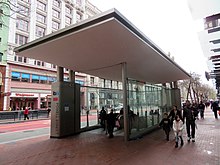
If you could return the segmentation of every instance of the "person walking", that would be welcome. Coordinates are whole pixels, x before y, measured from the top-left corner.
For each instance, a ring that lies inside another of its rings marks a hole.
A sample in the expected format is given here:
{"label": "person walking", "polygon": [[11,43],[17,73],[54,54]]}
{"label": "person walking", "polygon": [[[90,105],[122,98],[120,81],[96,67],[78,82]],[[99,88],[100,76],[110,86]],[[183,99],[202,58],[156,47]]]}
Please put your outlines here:
{"label": "person walking", "polygon": [[113,138],[114,137],[113,132],[115,125],[115,123],[116,119],[114,114],[113,113],[113,109],[111,109],[111,111],[107,116],[107,126],[109,137],[109,138]]}
{"label": "person walking", "polygon": [[105,132],[106,126],[106,118],[107,114],[105,109],[104,108],[103,106],[102,109],[100,112],[100,122],[101,126]]}
{"label": "person walking", "polygon": [[205,104],[204,105],[202,101],[201,100],[198,106],[198,109],[200,114],[200,118],[203,119],[204,119],[204,116]]}
{"label": "person walking", "polygon": [[214,101],[211,105],[211,108],[214,113],[215,119],[219,119],[218,118],[217,112],[219,108],[218,101]]}
{"label": "person walking", "polygon": [[166,140],[169,141],[169,133],[171,129],[170,126],[171,126],[170,121],[169,117],[168,119],[168,115],[165,111],[164,116],[164,117],[159,124],[159,127],[162,127],[164,131],[166,136]]}
{"label": "person walking", "polygon": [[198,115],[198,110],[196,108],[192,107],[192,106],[189,100],[187,100],[186,103],[186,105],[183,110],[183,122],[184,122],[186,118],[186,122],[187,136],[187,140],[189,143],[191,138],[192,138],[192,142],[195,142],[195,128],[196,126],[195,121]]}
{"label": "person walking", "polygon": [[173,123],[173,129],[175,137],[175,143],[176,141],[175,148],[179,147],[178,146],[179,138],[181,141],[181,145],[182,147],[184,143],[183,140],[182,135],[183,129],[184,127],[183,122],[177,114],[175,117],[175,119]]}
{"label": "person walking", "polygon": [[29,115],[28,117],[29,111],[27,107],[26,107],[24,111],[24,120],[26,120],[26,117],[29,121]]}
{"label": "person walking", "polygon": [[178,110],[176,105],[173,105],[173,107],[168,116],[168,118],[171,120],[170,125],[171,123],[170,127],[172,128],[173,126],[173,122],[175,118],[176,115],[178,115],[182,121],[182,112],[179,110]]}

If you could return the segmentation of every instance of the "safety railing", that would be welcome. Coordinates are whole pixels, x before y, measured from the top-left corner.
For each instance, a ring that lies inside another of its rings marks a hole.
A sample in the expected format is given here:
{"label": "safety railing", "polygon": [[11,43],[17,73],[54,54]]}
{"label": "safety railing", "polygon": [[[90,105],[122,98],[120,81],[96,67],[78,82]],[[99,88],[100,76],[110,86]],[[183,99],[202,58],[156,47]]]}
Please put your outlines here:
{"label": "safety railing", "polygon": [[[24,119],[24,111],[20,110],[22,111],[4,111],[0,112],[0,122],[13,121],[25,120]],[[49,114],[47,110],[29,110],[29,115],[28,113],[29,119],[29,120],[34,119],[49,118]]]}

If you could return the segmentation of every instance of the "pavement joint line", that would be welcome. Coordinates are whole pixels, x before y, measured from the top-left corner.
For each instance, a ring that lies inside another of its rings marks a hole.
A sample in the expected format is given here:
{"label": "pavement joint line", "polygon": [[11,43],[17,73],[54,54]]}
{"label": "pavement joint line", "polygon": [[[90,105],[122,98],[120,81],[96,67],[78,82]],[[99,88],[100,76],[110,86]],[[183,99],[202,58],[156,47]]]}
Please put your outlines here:
{"label": "pavement joint line", "polygon": [[[3,135],[7,134],[11,134],[21,132],[33,130],[33,127],[32,129],[28,129],[15,131],[7,132],[0,132],[0,135],[2,135],[5,134]],[[41,127],[43,128],[38,128],[34,129],[34,131],[43,129],[48,128],[50,129],[50,127]]]}
{"label": "pavement joint line", "polygon": [[0,146],[2,144],[4,144],[12,143],[20,141],[27,140],[31,139],[45,136],[49,135],[49,133],[45,134],[43,134],[35,136],[24,138],[13,140],[5,142],[0,142]]}

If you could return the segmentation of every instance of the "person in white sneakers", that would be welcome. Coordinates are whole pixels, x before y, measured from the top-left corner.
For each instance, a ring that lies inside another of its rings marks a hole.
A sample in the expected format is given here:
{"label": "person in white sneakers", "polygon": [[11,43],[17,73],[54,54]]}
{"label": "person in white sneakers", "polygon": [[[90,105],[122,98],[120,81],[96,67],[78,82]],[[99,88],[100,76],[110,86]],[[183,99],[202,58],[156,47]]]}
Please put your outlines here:
{"label": "person in white sneakers", "polygon": [[193,107],[190,102],[189,100],[186,101],[186,105],[183,109],[183,122],[184,122],[186,118],[186,124],[187,136],[187,140],[189,143],[191,138],[192,138],[192,142],[195,142],[195,126],[196,128],[195,120],[196,120],[198,115],[198,111],[196,107],[195,106]]}
{"label": "person in white sneakers", "polygon": [[178,146],[179,138],[181,141],[181,146],[183,146],[184,142],[183,143],[182,132],[184,128],[183,122],[177,114],[175,117],[175,120],[173,122],[173,129],[175,137],[175,141],[176,143],[175,148],[179,147]]}

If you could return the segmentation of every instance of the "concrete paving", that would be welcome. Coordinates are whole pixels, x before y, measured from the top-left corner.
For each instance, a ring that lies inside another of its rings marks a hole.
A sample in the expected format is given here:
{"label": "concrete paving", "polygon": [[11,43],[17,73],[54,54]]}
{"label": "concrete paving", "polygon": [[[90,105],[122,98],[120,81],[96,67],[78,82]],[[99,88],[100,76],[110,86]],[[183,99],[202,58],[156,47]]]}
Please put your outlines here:
{"label": "concrete paving", "polygon": [[220,165],[220,120],[216,120],[213,113],[209,108],[205,112],[205,119],[197,120],[198,129],[196,131],[196,143],[187,142],[186,132],[184,129],[184,144],[182,147],[174,148],[175,144],[173,132],[171,132],[170,141],[165,140],[164,132],[160,129],[147,135],[140,139],[127,142],[125,143],[121,132],[115,132],[115,138],[109,139],[101,129],[91,131],[82,133],[76,136],[69,137],[64,139],[50,139],[48,135],[46,136],[9,143],[0,145],[0,164],[3,165],[117,165],[176,165],[174,164],[183,165]]}

